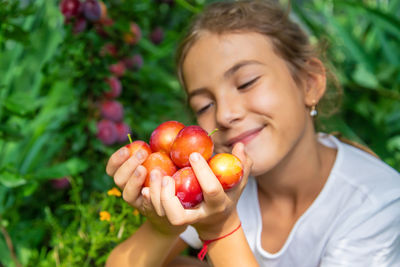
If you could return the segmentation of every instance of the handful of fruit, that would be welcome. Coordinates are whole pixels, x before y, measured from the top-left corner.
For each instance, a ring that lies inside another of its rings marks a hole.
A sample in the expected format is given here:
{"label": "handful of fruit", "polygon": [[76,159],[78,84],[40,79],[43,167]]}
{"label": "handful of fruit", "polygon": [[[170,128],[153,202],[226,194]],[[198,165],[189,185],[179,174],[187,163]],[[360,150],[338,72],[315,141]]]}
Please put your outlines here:
{"label": "handful of fruit", "polygon": [[193,208],[203,200],[202,190],[194,172],[189,163],[189,157],[191,153],[196,152],[201,154],[208,163],[211,169],[220,182],[224,190],[227,190],[239,183],[243,175],[243,169],[240,160],[234,155],[227,153],[220,153],[213,156],[212,157],[214,146],[209,134],[199,126],[194,125],[188,126],[176,121],[166,121],[158,126],[152,133],[150,139],[149,144],[141,140],[137,140],[126,145],[130,152],[131,157],[140,149],[147,150],[148,156],[143,165],[147,170],[147,176],[143,186],[150,186],[150,180],[149,175],[152,170],[157,169],[161,172],[162,176],[171,176],[175,181],[175,195],[177,196],[184,208]]}

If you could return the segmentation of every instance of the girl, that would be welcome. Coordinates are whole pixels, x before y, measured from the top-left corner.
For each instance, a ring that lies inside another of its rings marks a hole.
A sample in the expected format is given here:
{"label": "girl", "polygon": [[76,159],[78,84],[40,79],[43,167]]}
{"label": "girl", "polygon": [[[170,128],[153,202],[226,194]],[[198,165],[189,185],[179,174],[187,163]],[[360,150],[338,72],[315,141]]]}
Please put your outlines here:
{"label": "girl", "polygon": [[353,146],[344,143],[329,134],[316,133],[313,120],[317,113],[316,107],[323,99],[327,86],[327,72],[322,62],[318,59],[305,34],[273,0],[267,1],[244,1],[212,4],[195,20],[178,52],[178,74],[199,125],[209,132],[216,128],[220,129],[213,137],[216,152],[229,152],[239,157],[243,163],[244,177],[239,185],[229,192],[225,192],[203,158],[195,152],[189,158],[203,191],[204,200],[196,209],[184,209],[174,194],[174,180],[170,177],[162,177],[158,171],[152,171],[150,187],[141,188],[147,172],[141,164],[146,158],[146,152],[141,151],[134,157],[128,158],[128,153],[124,147],[110,157],[106,170],[123,192],[124,199],[147,216],[147,220],[135,234],[113,250],[108,260],[108,266],[208,266],[203,262],[177,259],[176,255],[188,244],[194,248],[206,247],[209,261],[214,266],[390,266],[400,266],[400,175],[374,156]]}

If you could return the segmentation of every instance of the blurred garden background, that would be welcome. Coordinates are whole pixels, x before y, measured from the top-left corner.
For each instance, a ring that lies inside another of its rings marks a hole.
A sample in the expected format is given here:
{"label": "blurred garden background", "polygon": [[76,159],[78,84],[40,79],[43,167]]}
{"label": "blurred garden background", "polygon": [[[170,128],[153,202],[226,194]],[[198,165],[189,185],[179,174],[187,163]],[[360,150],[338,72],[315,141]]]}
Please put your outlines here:
{"label": "blurred garden background", "polygon": [[[144,219],[137,211],[124,203],[111,178],[106,175],[105,168],[108,157],[118,148],[128,143],[126,136],[128,132],[136,139],[148,140],[153,129],[164,120],[177,120],[187,124],[195,124],[175,75],[174,54],[178,42],[191,17],[202,9],[208,0],[103,0],[0,0],[0,266],[103,266],[111,249],[134,232]],[[319,128],[326,132],[339,131],[346,137],[368,146],[395,169],[400,170],[400,0],[291,0],[292,16],[311,34],[313,43],[318,39],[324,40],[327,65],[336,72],[343,89],[341,111],[330,117],[319,116]]]}

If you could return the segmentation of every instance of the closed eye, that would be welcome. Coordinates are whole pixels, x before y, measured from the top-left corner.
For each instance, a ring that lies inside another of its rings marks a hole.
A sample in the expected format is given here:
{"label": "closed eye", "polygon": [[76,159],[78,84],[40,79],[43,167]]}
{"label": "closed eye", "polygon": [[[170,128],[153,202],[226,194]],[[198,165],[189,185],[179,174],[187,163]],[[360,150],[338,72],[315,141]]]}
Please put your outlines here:
{"label": "closed eye", "polygon": [[243,84],[238,87],[239,90],[241,90],[245,89],[257,81],[260,77],[261,76],[257,77],[252,80],[250,80],[250,81]]}
{"label": "closed eye", "polygon": [[203,113],[210,107],[214,104],[211,103],[203,107],[196,112],[197,115],[199,115]]}

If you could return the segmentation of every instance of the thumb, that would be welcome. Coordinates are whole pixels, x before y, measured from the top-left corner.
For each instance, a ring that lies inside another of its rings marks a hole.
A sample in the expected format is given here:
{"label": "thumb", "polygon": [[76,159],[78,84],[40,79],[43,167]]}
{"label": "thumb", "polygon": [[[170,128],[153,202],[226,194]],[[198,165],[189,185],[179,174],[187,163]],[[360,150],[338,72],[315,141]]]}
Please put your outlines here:
{"label": "thumb", "polygon": [[236,143],[233,148],[232,150],[232,154],[239,158],[242,164],[243,170],[243,176],[242,180],[240,184],[240,189],[242,190],[246,184],[248,179],[248,177],[250,174],[253,163],[251,159],[247,154],[245,151],[245,147],[243,143]]}

